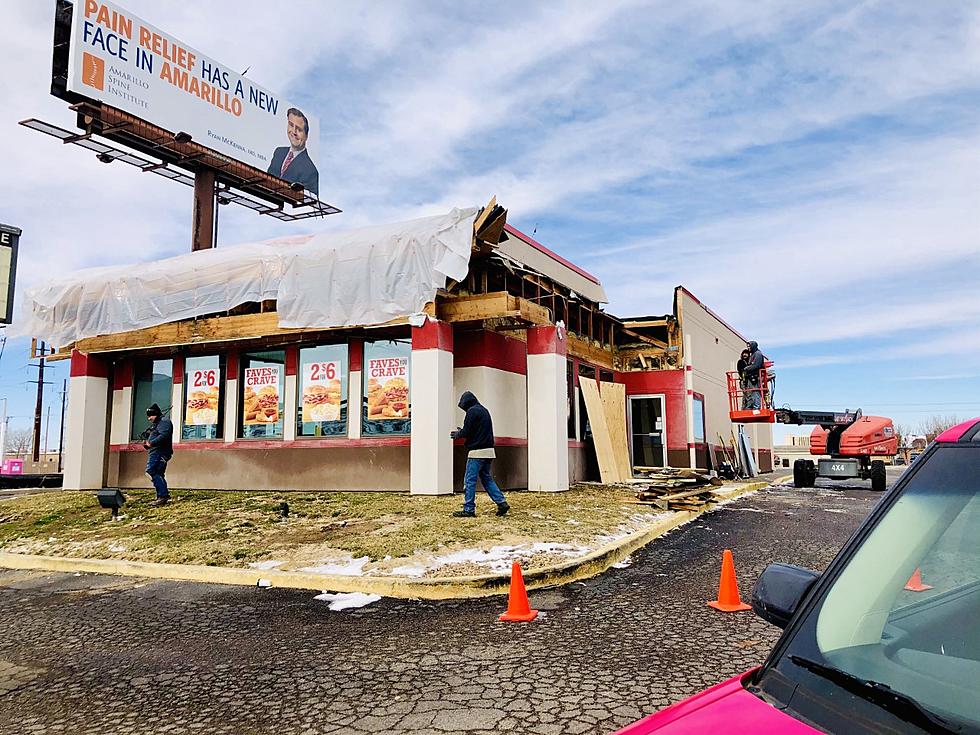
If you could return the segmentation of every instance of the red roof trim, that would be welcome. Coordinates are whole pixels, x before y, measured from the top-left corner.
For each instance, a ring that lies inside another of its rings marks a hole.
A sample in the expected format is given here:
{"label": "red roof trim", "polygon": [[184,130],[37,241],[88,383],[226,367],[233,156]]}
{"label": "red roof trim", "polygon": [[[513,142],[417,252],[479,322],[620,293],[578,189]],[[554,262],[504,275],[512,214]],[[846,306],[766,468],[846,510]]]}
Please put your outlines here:
{"label": "red roof trim", "polygon": [[601,285],[598,279],[591,274],[577,266],[509,224],[505,224],[504,230],[514,236],[522,240],[547,256],[567,267],[588,280],[598,285]]}

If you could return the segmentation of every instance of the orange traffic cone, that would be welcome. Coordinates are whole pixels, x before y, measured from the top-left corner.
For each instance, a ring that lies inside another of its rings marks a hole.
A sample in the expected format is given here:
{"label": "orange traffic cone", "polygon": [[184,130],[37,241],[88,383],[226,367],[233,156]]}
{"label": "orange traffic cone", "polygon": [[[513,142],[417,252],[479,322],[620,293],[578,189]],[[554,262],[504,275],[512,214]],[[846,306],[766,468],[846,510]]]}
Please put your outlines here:
{"label": "orange traffic cone", "polygon": [[917,567],[904,587],[905,590],[920,592],[928,590],[934,587],[931,585],[924,584],[921,577],[921,570]]}
{"label": "orange traffic cone", "polygon": [[538,616],[538,611],[530,609],[529,599],[526,591],[521,568],[519,562],[514,561],[512,565],[512,573],[507,612],[499,616],[499,621],[530,622]]}
{"label": "orange traffic cone", "polygon": [[752,609],[749,605],[742,603],[738,589],[732,553],[728,548],[723,551],[723,559],[719,586],[718,599],[707,603],[711,607],[724,612],[732,612]]}

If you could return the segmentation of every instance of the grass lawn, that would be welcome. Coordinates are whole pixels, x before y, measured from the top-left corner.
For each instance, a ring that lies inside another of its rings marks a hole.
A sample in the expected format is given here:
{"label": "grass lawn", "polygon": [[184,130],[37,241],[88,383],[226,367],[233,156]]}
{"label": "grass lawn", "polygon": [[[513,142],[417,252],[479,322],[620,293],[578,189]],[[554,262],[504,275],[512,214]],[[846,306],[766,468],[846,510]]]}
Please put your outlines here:
{"label": "grass lawn", "polygon": [[[371,566],[383,570],[427,554],[443,554],[461,549],[550,542],[595,548],[610,536],[644,525],[655,515],[648,507],[627,503],[633,493],[624,490],[589,485],[561,493],[507,493],[512,510],[508,517],[496,518],[493,505],[485,495],[477,496],[477,519],[455,519],[449,515],[462,506],[460,495],[435,497],[382,493],[309,493],[178,491],[174,502],[161,508],[152,507],[153,490],[127,492],[127,502],[118,521],[111,521],[109,512],[100,508],[91,492],[54,492],[0,501],[0,550],[7,552],[242,567],[262,561],[279,560],[283,569],[314,565],[331,560],[367,556]],[[479,573],[462,563],[447,573]],[[289,504],[289,515],[284,519],[278,509],[283,500]],[[547,552],[538,555],[537,563],[549,563]]]}

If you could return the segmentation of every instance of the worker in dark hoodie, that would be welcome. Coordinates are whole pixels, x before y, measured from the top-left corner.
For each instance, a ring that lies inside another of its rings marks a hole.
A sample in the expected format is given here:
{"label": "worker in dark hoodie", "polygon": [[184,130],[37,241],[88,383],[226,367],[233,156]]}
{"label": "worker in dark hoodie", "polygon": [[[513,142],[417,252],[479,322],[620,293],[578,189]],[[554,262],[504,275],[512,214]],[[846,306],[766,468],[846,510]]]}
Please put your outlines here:
{"label": "worker in dark hoodie", "polygon": [[761,409],[763,404],[762,397],[763,390],[760,381],[760,372],[763,368],[765,363],[765,357],[758,348],[757,342],[749,341],[746,347],[750,355],[745,362],[744,370],[743,403],[743,410]]}
{"label": "worker in dark hoodie", "polygon": [[475,517],[476,482],[478,478],[491,498],[497,505],[496,516],[504,516],[510,508],[503,494],[493,478],[490,469],[495,458],[493,429],[490,413],[477,399],[473,393],[466,391],[461,396],[458,405],[466,413],[463,426],[450,434],[453,439],[462,438],[468,451],[464,480],[464,501],[463,510],[453,513],[453,517]]}

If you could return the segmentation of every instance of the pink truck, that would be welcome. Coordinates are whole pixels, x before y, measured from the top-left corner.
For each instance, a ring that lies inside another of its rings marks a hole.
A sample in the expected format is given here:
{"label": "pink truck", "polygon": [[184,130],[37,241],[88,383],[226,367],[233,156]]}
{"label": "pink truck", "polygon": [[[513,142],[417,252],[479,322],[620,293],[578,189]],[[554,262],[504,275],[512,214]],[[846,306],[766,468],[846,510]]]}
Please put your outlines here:
{"label": "pink truck", "polygon": [[905,471],[822,574],[787,564],[771,564],[759,578],[752,595],[752,608],[763,618],[785,630],[764,664],[619,730],[617,735],[766,733],[774,735],[896,733],[980,733],[980,418],[947,430]]}

